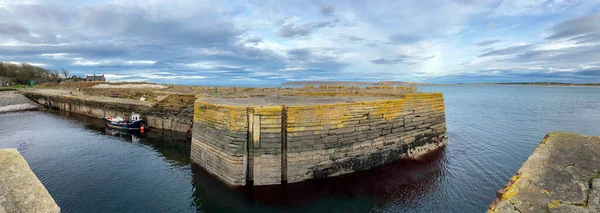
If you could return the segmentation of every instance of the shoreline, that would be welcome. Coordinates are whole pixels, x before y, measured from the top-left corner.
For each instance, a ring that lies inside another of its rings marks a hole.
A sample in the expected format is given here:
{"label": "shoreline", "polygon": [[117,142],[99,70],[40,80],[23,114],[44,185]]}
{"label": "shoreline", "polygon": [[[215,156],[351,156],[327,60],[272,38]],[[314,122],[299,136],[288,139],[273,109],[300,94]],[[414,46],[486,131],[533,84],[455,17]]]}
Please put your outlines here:
{"label": "shoreline", "polygon": [[28,99],[28,98],[21,94],[17,91],[8,91],[0,91],[0,113],[5,113],[22,111],[33,110],[41,108],[41,106]]}

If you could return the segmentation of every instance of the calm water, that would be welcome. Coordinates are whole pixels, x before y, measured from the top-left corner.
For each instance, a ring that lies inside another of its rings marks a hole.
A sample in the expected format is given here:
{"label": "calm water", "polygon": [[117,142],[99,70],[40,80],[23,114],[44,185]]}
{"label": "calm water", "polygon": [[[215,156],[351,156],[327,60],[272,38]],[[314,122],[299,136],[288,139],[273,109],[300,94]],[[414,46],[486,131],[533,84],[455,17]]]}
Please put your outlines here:
{"label": "calm water", "polygon": [[228,188],[197,167],[189,164],[189,140],[184,134],[169,132],[149,132],[139,135],[107,131],[102,120],[63,112],[36,111],[0,114],[0,148],[12,147],[18,149],[64,212],[314,212],[484,212],[498,189],[512,176],[546,134],[551,131],[567,131],[600,136],[600,88],[586,87],[462,86],[449,87],[422,87],[420,91],[440,91],[445,95],[449,142],[447,146],[419,161],[402,161],[364,172],[340,177],[281,186],[246,188]]}

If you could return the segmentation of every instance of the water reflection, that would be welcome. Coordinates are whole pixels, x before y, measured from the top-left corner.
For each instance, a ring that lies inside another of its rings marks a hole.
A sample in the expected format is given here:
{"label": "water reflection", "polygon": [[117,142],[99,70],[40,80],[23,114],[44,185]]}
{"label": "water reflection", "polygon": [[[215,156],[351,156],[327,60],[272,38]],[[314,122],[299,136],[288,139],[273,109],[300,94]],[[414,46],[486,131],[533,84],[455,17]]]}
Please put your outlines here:
{"label": "water reflection", "polygon": [[[97,134],[113,137],[125,142],[151,148],[162,155],[172,166],[180,168],[189,168],[189,175],[191,191],[189,209],[201,212],[301,212],[313,211],[320,212],[364,212],[376,209],[386,211],[413,210],[429,197],[430,193],[437,190],[444,175],[446,157],[444,148],[425,156],[419,160],[402,160],[370,170],[327,179],[306,181],[301,183],[255,187],[229,187],[195,164],[190,164],[190,138],[183,133],[150,129],[145,132],[120,130],[107,128],[104,120],[73,113],[54,111],[47,111],[52,114],[81,122],[85,128]],[[183,191],[179,193],[185,194],[190,192]]]}
{"label": "water reflection", "polygon": [[144,132],[132,130],[125,130],[115,129],[107,127],[106,122],[102,119],[69,112],[52,110],[43,110],[46,112],[78,121],[84,124],[85,128],[89,129],[98,134],[106,135],[115,137],[125,141],[149,146],[173,163],[179,165],[179,166],[188,164],[190,160],[189,154],[191,145],[189,136],[184,133],[172,131],[149,128]]}
{"label": "water reflection", "polygon": [[299,183],[269,186],[229,188],[215,179],[198,166],[192,164],[193,183],[195,188],[193,205],[200,211],[213,212],[277,212],[285,210],[287,212],[304,212],[308,211],[325,212],[364,212],[375,209],[400,211],[404,208],[409,209],[419,205],[420,201],[440,185],[439,181],[443,179],[444,169],[445,150],[441,149],[418,160],[403,160],[370,170],[327,179],[306,181]]}
{"label": "water reflection", "polygon": [[118,137],[123,139],[127,141],[130,141],[134,143],[139,143],[140,141],[140,134],[142,134],[138,131],[134,131],[124,130],[114,129],[106,127],[105,129],[105,133],[108,135]]}

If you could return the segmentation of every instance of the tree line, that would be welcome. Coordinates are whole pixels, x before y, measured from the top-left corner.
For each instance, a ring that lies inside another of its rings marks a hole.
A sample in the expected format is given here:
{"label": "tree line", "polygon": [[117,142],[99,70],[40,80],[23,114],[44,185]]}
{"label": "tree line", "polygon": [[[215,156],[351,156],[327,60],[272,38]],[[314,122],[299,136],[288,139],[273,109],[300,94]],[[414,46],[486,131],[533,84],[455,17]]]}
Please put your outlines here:
{"label": "tree line", "polygon": [[[69,78],[69,72],[64,69],[47,69],[26,63],[14,63],[0,62],[0,76],[8,77],[11,78],[14,83],[19,84],[28,84],[30,80],[34,80],[36,83],[49,82],[53,81],[58,82]],[[75,75],[71,78],[77,78]]]}

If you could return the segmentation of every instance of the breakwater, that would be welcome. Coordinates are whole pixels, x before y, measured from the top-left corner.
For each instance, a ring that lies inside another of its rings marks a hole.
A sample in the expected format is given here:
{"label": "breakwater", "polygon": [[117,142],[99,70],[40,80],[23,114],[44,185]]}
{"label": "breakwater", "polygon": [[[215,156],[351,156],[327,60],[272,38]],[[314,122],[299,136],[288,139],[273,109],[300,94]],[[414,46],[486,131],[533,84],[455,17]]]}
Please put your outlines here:
{"label": "breakwater", "polygon": [[[118,91],[99,88],[87,88],[86,93],[74,90],[54,89],[37,89],[22,91],[28,98],[47,107],[96,117],[127,116],[132,112],[141,113],[148,127],[172,130],[192,133],[191,160],[229,185],[266,185],[301,182],[305,180],[325,178],[373,168],[403,158],[416,158],[446,144],[444,101],[441,93],[418,93],[414,87],[395,87],[384,85],[366,87],[324,86],[298,88],[246,88],[188,87],[150,91],[128,90]],[[151,101],[141,101],[130,98],[117,98],[113,96],[136,97],[150,93]]]}
{"label": "breakwater", "polygon": [[192,111],[181,111],[177,109],[166,108],[162,102],[158,103],[128,99],[86,95],[80,92],[66,90],[50,89],[36,89],[34,90],[27,90],[21,91],[25,96],[37,103],[50,108],[77,113],[99,118],[115,116],[129,117],[132,112],[141,113],[146,125],[153,128],[170,130],[184,132],[190,131],[192,123]]}
{"label": "breakwater", "polygon": [[297,93],[293,96],[278,97],[271,96],[250,98],[200,98],[195,103],[191,159],[209,172],[230,185],[265,185],[300,182],[305,180],[331,177],[371,168],[403,158],[416,158],[430,151],[442,146],[446,143],[446,131],[443,96],[439,93],[395,93],[341,92],[322,91],[318,92]]}

